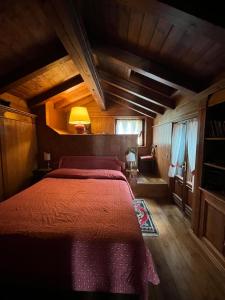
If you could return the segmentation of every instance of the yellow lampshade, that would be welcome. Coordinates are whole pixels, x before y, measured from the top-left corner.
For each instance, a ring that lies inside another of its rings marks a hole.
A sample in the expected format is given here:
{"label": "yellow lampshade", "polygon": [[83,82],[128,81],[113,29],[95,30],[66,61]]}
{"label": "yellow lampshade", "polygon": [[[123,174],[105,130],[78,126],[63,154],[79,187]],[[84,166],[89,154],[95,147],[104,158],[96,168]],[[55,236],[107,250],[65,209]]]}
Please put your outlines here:
{"label": "yellow lampshade", "polygon": [[72,107],[70,114],[69,120],[69,124],[90,124],[90,120],[88,112],[86,107]]}

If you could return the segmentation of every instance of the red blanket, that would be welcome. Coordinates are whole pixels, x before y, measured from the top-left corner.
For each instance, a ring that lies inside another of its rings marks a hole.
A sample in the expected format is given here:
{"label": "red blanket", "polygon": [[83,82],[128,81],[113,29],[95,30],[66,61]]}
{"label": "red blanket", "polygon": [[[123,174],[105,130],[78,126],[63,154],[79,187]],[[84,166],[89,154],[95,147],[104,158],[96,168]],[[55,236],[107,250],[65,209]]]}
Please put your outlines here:
{"label": "red blanket", "polygon": [[[94,179],[68,179],[69,176],[79,176],[76,170],[67,169],[54,172],[49,176],[61,176],[66,178],[47,178],[0,204],[0,281],[5,284],[15,282],[21,285],[29,285],[36,287],[60,288],[81,291],[100,291],[116,293],[125,293],[140,294],[142,298],[146,296],[147,280],[158,283],[158,279],[151,260],[151,256],[147,255],[144,243],[132,204],[132,198],[129,187],[122,173],[113,173],[111,179],[108,172],[104,171],[85,175],[86,170],[79,175],[89,177],[93,175]],[[95,179],[98,175],[101,179]]]}

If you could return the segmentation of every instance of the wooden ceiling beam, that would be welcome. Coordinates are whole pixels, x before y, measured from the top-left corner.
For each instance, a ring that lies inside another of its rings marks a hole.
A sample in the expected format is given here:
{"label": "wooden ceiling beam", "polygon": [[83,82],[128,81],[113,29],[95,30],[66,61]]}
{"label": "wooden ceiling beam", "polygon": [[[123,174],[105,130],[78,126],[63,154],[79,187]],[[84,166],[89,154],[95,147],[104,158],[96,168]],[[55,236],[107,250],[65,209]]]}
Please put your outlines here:
{"label": "wooden ceiling beam", "polygon": [[156,116],[157,115],[153,113],[148,111],[143,108],[134,106],[134,105],[130,103],[131,104],[128,104],[123,100],[112,95],[109,95],[109,99],[118,104],[127,108],[129,108],[129,109],[139,113],[140,114],[150,118],[155,118]]}
{"label": "wooden ceiling beam", "polygon": [[177,90],[183,90],[184,92],[188,92],[192,91],[197,92],[201,91],[205,87],[198,82],[189,77],[183,75],[176,71],[176,72],[172,71],[160,64],[147,59],[141,58],[129,52],[116,48],[108,48],[104,47],[98,48],[93,49],[94,54],[98,56],[104,55],[112,58],[114,63],[125,64],[129,68],[137,73],[141,74],[146,77],[152,79]]}
{"label": "wooden ceiling beam", "polygon": [[130,74],[129,80],[135,83],[143,86],[148,87],[156,91],[169,97],[170,97],[178,90],[166,85],[161,83],[143,75],[134,71],[131,71]]}
{"label": "wooden ceiling beam", "polygon": [[165,110],[165,108],[161,106],[155,104],[151,102],[134,95],[127,92],[109,84],[105,82],[103,82],[102,85],[105,91],[110,94],[113,95],[114,95],[128,102],[129,103],[147,108],[147,109],[152,111],[156,113],[163,114]]}
{"label": "wooden ceiling beam", "polygon": [[77,85],[83,82],[81,75],[77,75],[73,77],[54,87],[32,98],[27,101],[29,107],[32,107],[43,104],[50,98],[71,88],[72,87]]}
{"label": "wooden ceiling beam", "polygon": [[139,97],[152,102],[156,104],[159,104],[165,107],[170,108],[175,108],[175,104],[173,100],[172,99],[153,90],[151,90],[143,86],[139,86],[134,83],[128,81],[111,75],[105,72],[100,71],[100,76],[102,80],[103,81],[107,83]]}
{"label": "wooden ceiling beam", "polygon": [[22,84],[36,77],[37,76],[42,74],[48,70],[54,67],[58,64],[63,63],[69,60],[70,60],[70,58],[66,51],[65,50],[58,52],[52,54],[54,55],[47,55],[43,57],[39,58],[32,62],[31,62],[24,67],[20,67],[20,68],[15,70],[11,73],[4,76],[4,77],[0,78],[0,93],[2,93]]}
{"label": "wooden ceiling beam", "polygon": [[105,105],[104,96],[99,80],[97,72],[94,65],[92,52],[90,47],[84,27],[77,13],[76,5],[75,1],[69,0],[65,1],[57,0],[51,0],[43,2],[43,9],[47,17],[50,21],[55,29],[56,33],[73,60],[85,82],[87,83],[94,98],[101,109],[105,110]]}

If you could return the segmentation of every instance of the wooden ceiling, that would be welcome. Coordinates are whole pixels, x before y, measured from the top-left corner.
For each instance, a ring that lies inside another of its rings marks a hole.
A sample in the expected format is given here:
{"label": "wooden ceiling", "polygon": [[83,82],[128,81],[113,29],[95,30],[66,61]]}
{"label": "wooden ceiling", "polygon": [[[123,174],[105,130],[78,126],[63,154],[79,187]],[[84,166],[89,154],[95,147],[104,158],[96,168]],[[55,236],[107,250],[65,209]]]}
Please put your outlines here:
{"label": "wooden ceiling", "polygon": [[[1,21],[0,36],[0,93],[7,93],[25,100],[30,108],[36,105],[40,105],[48,101],[52,101],[56,110],[68,110],[73,105],[89,105],[90,101],[95,100],[101,109],[107,109],[107,103],[115,103],[128,108],[153,119],[158,114],[163,114],[165,110],[175,108],[177,95],[192,95],[201,91],[218,78],[225,72],[225,30],[222,26],[222,20],[217,19],[217,25],[210,23],[216,20],[210,15],[201,15],[201,10],[192,10],[197,17],[189,14],[190,10],[184,5],[175,6],[174,1],[138,0],[75,0],[71,1],[49,0],[23,0],[19,1],[7,0],[0,3],[0,17]],[[170,6],[171,2],[175,7]]]}
{"label": "wooden ceiling", "polygon": [[[161,67],[167,67],[168,69],[189,79],[188,83],[193,84],[196,80],[200,89],[207,84],[219,73],[225,69],[225,30],[208,22],[185,13],[158,1],[144,0],[140,1],[116,0],[88,0],[83,2],[83,14],[89,38],[93,45],[100,44],[106,44],[129,51],[137,55],[148,59]],[[194,84],[194,89],[197,89]]]}

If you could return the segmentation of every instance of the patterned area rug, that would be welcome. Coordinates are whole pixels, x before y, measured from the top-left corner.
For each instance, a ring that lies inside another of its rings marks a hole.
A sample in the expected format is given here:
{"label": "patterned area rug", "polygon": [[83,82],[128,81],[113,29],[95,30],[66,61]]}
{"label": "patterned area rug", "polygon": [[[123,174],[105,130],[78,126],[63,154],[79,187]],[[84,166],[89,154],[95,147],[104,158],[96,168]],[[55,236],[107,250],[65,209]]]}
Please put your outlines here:
{"label": "patterned area rug", "polygon": [[159,234],[157,229],[153,222],[151,214],[144,200],[140,199],[135,199],[133,202],[134,207],[139,223],[142,233],[145,236],[158,236]]}

